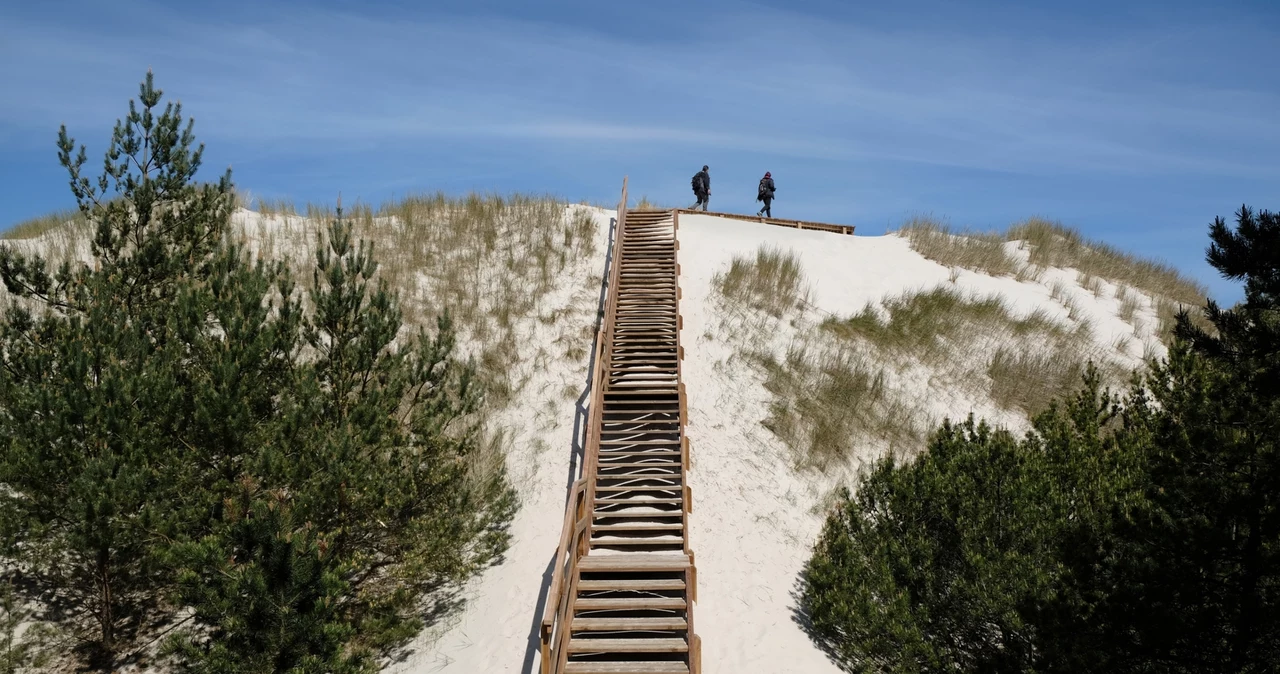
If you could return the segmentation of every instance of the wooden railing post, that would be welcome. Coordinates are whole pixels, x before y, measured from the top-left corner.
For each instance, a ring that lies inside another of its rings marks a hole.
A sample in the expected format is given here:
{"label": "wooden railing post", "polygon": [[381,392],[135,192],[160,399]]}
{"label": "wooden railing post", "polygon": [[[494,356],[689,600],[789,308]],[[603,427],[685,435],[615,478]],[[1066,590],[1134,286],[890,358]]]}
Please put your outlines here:
{"label": "wooden railing post", "polygon": [[551,631],[551,626],[544,622],[541,628],[541,659],[540,674],[550,674],[551,670],[551,653],[550,649]]}

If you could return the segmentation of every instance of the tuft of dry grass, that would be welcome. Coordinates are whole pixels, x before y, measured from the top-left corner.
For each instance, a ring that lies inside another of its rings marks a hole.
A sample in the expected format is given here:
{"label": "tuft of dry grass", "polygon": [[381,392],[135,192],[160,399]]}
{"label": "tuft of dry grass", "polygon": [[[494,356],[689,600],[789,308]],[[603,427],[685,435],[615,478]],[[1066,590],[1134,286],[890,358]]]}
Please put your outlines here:
{"label": "tuft of dry grass", "polygon": [[255,210],[265,216],[297,216],[298,212],[293,201],[287,198],[265,199],[260,197],[255,200],[255,207],[251,210]]}
{"label": "tuft of dry grass", "polygon": [[1097,298],[1102,297],[1104,280],[1087,272],[1080,277],[1079,283],[1081,287],[1088,291]]}
{"label": "tuft of dry grass", "polygon": [[1005,409],[1020,410],[1030,417],[1046,409],[1051,401],[1079,387],[1087,362],[1079,349],[1067,345],[1059,344],[1038,352],[1017,348],[1000,347],[987,367],[987,374],[991,381],[990,395],[997,404]]}
{"label": "tuft of dry grass", "polygon": [[882,369],[848,348],[816,349],[800,346],[790,348],[781,361],[770,354],[755,353],[753,360],[763,367],[766,374],[765,386],[774,396],[764,425],[792,449],[799,466],[823,469],[835,463],[847,461],[856,451],[861,440],[867,438],[887,440],[891,445],[918,442],[922,434],[911,416],[886,393],[885,375]]}
{"label": "tuft of dry grass", "polygon": [[648,211],[665,211],[674,210],[670,207],[662,206],[649,200],[647,196],[641,196],[641,197],[637,204],[633,207],[629,207],[629,210]]}
{"label": "tuft of dry grass", "polygon": [[935,363],[953,356],[953,346],[979,334],[1002,330],[1018,335],[1040,332],[1059,334],[1064,331],[1043,312],[1035,312],[1023,320],[1013,318],[1000,297],[968,298],[949,288],[940,287],[926,292],[909,293],[884,301],[884,311],[889,315],[884,321],[874,306],[869,305],[860,313],[845,319],[831,317],[822,322],[822,328],[840,337],[864,340],[879,349],[895,354],[915,358],[923,362]]}
{"label": "tuft of dry grass", "polygon": [[1167,345],[1172,342],[1177,316],[1181,311],[1186,311],[1192,323],[1213,334],[1215,330],[1212,324],[1204,317],[1203,305],[1187,305],[1161,296],[1155,303],[1157,324],[1155,332],[1161,341]]}
{"label": "tuft of dry grass", "polygon": [[712,280],[713,286],[725,299],[743,306],[764,311],[778,318],[807,301],[808,293],[799,257],[793,252],[766,245],[757,249],[754,259],[735,255],[728,270],[716,273]]}
{"label": "tuft of dry grass", "polygon": [[1121,287],[1117,292],[1117,298],[1120,300],[1119,317],[1122,321],[1132,324],[1134,323],[1137,312],[1141,307],[1142,297],[1141,293],[1129,287]]}
{"label": "tuft of dry grass", "polygon": [[947,266],[968,269],[996,276],[1015,275],[1019,272],[1017,261],[1004,249],[1005,237],[995,232],[955,231],[947,224],[926,216],[917,216],[908,219],[896,231],[907,237],[912,248],[926,258]]}

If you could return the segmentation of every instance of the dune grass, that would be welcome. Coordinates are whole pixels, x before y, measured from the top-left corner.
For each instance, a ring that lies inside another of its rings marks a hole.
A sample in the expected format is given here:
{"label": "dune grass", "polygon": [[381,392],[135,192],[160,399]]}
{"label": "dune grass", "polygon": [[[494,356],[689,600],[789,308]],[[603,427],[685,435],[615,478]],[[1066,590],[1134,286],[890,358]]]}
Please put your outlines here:
{"label": "dune grass", "polygon": [[[1096,355],[1090,341],[1091,325],[1072,312],[1073,327],[1056,322],[1042,309],[1023,317],[1015,317],[999,297],[968,298],[944,286],[930,291],[911,293],[884,302],[885,320],[871,305],[852,318],[828,318],[821,327],[841,338],[863,340],[877,350],[952,371],[957,381],[978,381],[984,373],[990,382],[990,396],[999,406],[1031,415],[1043,409],[1054,396],[1070,391],[1077,385],[1088,361]],[[987,345],[999,345],[984,361],[979,358]]]}
{"label": "dune grass", "polygon": [[[412,195],[377,206],[363,202],[343,204],[343,217],[353,222],[355,236],[372,241],[379,265],[378,277],[401,294],[401,306],[408,327],[432,326],[436,316],[448,310],[463,342],[472,348],[495,405],[502,408],[519,390],[523,380],[516,366],[532,347],[516,333],[519,322],[542,315],[544,299],[563,285],[563,274],[575,263],[594,258],[597,252],[597,226],[589,208],[569,208],[564,201],[543,195],[468,195],[456,197],[432,193]],[[259,199],[246,192],[236,192],[237,204],[256,207],[262,219],[234,218],[230,234],[254,254],[285,261],[300,281],[310,280],[317,238],[336,214],[336,205],[308,203],[299,208],[289,199]],[[15,242],[38,249],[53,267],[65,260],[88,260],[89,226],[80,212],[60,212],[24,222],[6,232],[4,239],[41,239],[37,242]],[[582,350],[565,349],[565,358]]]}
{"label": "dune grass", "polygon": [[727,271],[716,273],[712,280],[713,286],[723,297],[731,302],[749,308],[762,310],[775,317],[779,317],[803,304],[808,299],[808,290],[799,257],[793,252],[766,245],[758,248],[754,257],[734,256]]}
{"label": "dune grass", "polygon": [[1128,323],[1133,323],[1142,303],[1142,294],[1122,285],[1117,291],[1116,296],[1121,302],[1118,315],[1120,319]]}
{"label": "dune grass", "polygon": [[1078,388],[1088,363],[1079,350],[1059,344],[1054,344],[1039,352],[1015,348],[1000,347],[991,359],[986,372],[991,382],[990,394],[994,402],[1002,408],[1022,411],[1029,417],[1046,409],[1051,401]]}
{"label": "dune grass", "polygon": [[666,211],[673,210],[675,207],[660,205],[649,200],[647,196],[641,196],[640,200],[633,206],[628,206],[628,210],[647,211]]}
{"label": "dune grass", "polygon": [[1122,283],[1152,295],[1166,297],[1175,302],[1195,307],[1203,305],[1207,292],[1206,288],[1165,263],[1139,257],[1102,242],[1087,240],[1077,231],[1058,222],[1033,217],[1013,225],[1006,234],[1007,241],[1021,241],[1029,253],[1029,263],[1039,267],[1076,268],[1087,278],[1098,277],[1117,284]]}
{"label": "dune grass", "polygon": [[18,222],[0,233],[0,239],[17,240],[34,239],[64,228],[69,228],[77,233],[83,230],[87,225],[86,217],[77,209],[68,209]]}
{"label": "dune grass", "polygon": [[822,469],[848,459],[866,438],[887,441],[891,446],[917,443],[922,436],[911,415],[887,393],[883,368],[848,348],[826,349],[796,345],[781,360],[769,353],[755,352],[754,359],[766,372],[765,386],[773,395],[764,425],[791,448],[798,466]]}
{"label": "dune grass", "polygon": [[[909,456],[922,447],[924,426],[932,422],[933,399],[938,393],[996,407],[1028,417],[1042,411],[1056,397],[1074,390],[1089,362],[1097,363],[1106,376],[1117,381],[1125,375],[1116,350],[1130,346],[1118,343],[1107,349],[1094,343],[1091,324],[1081,310],[1079,297],[1063,283],[1049,292],[1069,310],[1066,321],[1044,309],[1018,314],[998,296],[968,296],[951,285],[907,293],[871,304],[852,316],[817,315],[810,312],[804,275],[798,256],[764,245],[751,256],[736,256],[712,279],[732,328],[721,332],[765,375],[765,386],[772,395],[765,424],[792,452],[798,466],[821,469],[852,459],[868,444]],[[763,347],[783,325],[796,330],[787,348]],[[1136,308],[1140,295],[1124,290]]]}
{"label": "dune grass", "polygon": [[[531,347],[517,335],[517,324],[540,313],[543,300],[562,283],[563,274],[572,264],[596,254],[596,224],[589,210],[574,208],[566,215],[566,203],[550,197],[529,195],[504,196],[472,194],[460,197],[432,193],[412,195],[376,207],[360,201],[343,207],[343,216],[353,222],[356,236],[373,241],[379,264],[379,277],[400,290],[407,323],[423,325],[447,310],[467,342],[475,347],[477,360],[494,404],[504,407],[523,385],[516,366]],[[298,272],[309,273],[316,232],[337,214],[335,206],[307,203],[302,218],[290,204],[273,203],[271,213],[279,218],[258,222],[258,231],[242,231],[246,244],[259,246],[266,256],[285,258]]]}
{"label": "dune grass", "polygon": [[[18,223],[0,235],[0,245],[10,245],[20,250],[37,251],[45,258],[47,270],[52,274],[63,262],[88,258],[94,227],[78,209],[60,211],[44,216],[29,219]],[[6,297],[0,303],[0,314],[6,313],[11,298],[30,310],[38,312],[48,309],[42,303]],[[0,284],[0,295],[5,295],[4,289]]]}
{"label": "dune grass", "polygon": [[[1077,231],[1058,222],[1036,217],[1017,222],[1003,233],[956,230],[941,220],[927,216],[912,216],[895,231],[908,238],[913,249],[926,258],[952,268],[961,268],[997,276],[1012,275],[1020,281],[1034,281],[1048,268],[1073,268],[1079,272],[1078,283],[1097,297],[1103,296],[1106,283],[1126,287],[1134,299],[1129,300],[1116,289],[1126,320],[1131,320],[1137,308],[1137,298],[1141,293],[1155,298],[1158,320],[1157,333],[1167,342],[1172,333],[1173,317],[1181,306],[1188,308],[1194,321],[1208,329],[1198,309],[1203,306],[1208,293],[1205,287],[1167,264],[1128,253],[1106,243],[1086,239]],[[1027,263],[1023,265],[1005,251],[1007,242],[1015,242],[1028,253]],[[1055,300],[1063,293],[1055,291]]]}
{"label": "dune grass", "polygon": [[882,305],[887,317],[883,318],[875,306],[869,305],[856,315],[847,318],[829,317],[820,325],[823,329],[843,338],[862,340],[887,353],[910,357],[928,363],[936,363],[952,356],[955,346],[981,334],[1002,331],[1014,336],[1041,333],[1052,336],[1066,336],[1066,330],[1042,312],[1035,312],[1024,318],[1014,318],[999,297],[969,298],[950,288],[940,287],[929,291],[909,293],[886,300]]}
{"label": "dune grass", "polygon": [[927,216],[913,216],[904,222],[896,231],[907,237],[913,250],[925,257],[945,266],[967,269],[996,276],[1013,275],[1018,272],[1018,262],[1006,252],[1004,245],[1006,238],[999,233],[964,230],[955,230],[943,221]]}

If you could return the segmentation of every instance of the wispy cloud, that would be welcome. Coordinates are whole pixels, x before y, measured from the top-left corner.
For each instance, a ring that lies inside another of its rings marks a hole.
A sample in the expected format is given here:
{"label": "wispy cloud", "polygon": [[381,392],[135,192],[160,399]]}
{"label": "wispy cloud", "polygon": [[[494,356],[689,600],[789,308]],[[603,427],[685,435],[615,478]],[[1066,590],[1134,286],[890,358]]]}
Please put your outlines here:
{"label": "wispy cloud", "polygon": [[55,30],[40,22],[6,18],[4,57],[30,65],[0,74],[0,87],[37,95],[6,97],[0,111],[4,125],[46,130],[52,118],[91,124],[119,110],[123,78],[135,80],[147,65],[195,112],[207,134],[234,142],[281,144],[324,141],[342,144],[464,136],[626,144],[657,143],[748,150],[765,146],[781,154],[831,159],[887,160],[1015,172],[1199,172],[1217,174],[1277,174],[1265,154],[1240,151],[1259,142],[1280,144],[1279,94],[1271,88],[1223,90],[1207,79],[1185,82],[1142,77],[1155,63],[1181,58],[1192,36],[1173,31],[1146,37],[1065,41],[989,40],[929,29],[889,33],[798,14],[759,9],[707,13],[698,40],[673,45],[544,23],[453,16],[431,21],[379,19],[329,11],[206,23],[161,11],[112,35],[87,27]]}

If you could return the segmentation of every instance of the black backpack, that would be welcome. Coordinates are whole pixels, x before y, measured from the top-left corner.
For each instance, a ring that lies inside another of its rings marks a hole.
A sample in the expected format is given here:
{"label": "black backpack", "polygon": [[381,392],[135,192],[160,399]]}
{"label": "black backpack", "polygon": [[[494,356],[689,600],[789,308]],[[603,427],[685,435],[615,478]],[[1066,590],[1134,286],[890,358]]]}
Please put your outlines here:
{"label": "black backpack", "polygon": [[762,178],[759,183],[757,201],[762,201],[766,195],[772,197],[773,190],[769,189],[770,187],[771,180],[767,178]]}
{"label": "black backpack", "polygon": [[693,191],[696,193],[700,191],[701,177],[701,173],[699,172],[692,177],[691,184]]}

